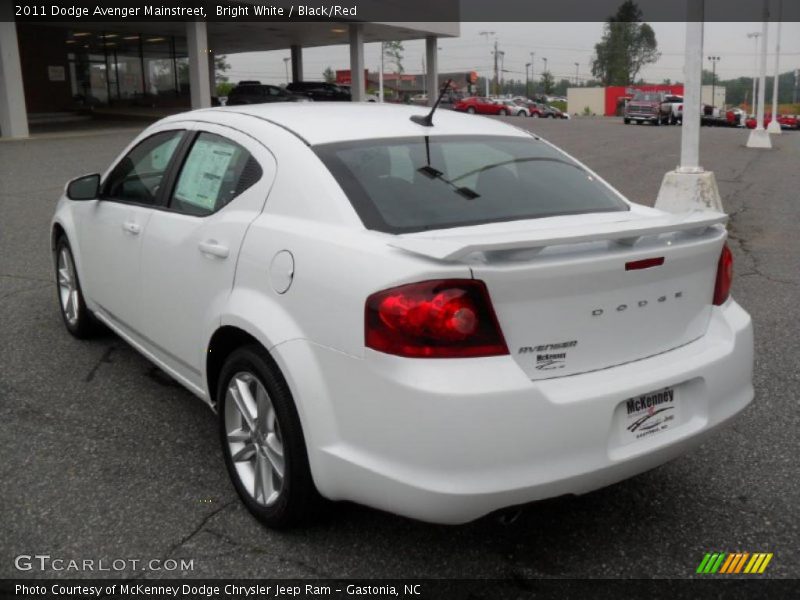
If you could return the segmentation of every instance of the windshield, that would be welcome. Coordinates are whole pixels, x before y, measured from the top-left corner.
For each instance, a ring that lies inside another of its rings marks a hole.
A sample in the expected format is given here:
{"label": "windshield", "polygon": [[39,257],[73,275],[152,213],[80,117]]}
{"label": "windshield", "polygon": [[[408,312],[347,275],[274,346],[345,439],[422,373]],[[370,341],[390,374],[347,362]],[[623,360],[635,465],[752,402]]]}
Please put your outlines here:
{"label": "windshield", "polygon": [[660,94],[654,93],[637,92],[633,99],[634,101],[655,102],[660,102],[661,98]]}
{"label": "windshield", "polygon": [[544,143],[531,138],[483,136],[440,136],[430,137],[379,139],[320,145],[313,148],[340,184],[367,228],[390,233],[401,233],[561,215],[628,210],[628,205],[613,191],[564,154]]}

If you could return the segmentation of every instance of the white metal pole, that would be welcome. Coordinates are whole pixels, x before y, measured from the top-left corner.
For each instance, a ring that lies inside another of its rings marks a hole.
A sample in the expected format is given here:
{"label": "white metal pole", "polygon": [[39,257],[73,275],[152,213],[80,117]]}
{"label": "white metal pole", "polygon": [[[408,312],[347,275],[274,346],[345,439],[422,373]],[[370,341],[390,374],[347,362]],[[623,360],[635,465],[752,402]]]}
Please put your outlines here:
{"label": "white metal pole", "polygon": [[704,2],[695,0],[686,0],[687,13],[686,30],[684,78],[684,106],[683,125],[681,129],[681,151],[680,164],[676,170],[666,173],[656,200],[655,207],[668,212],[679,213],[696,210],[724,211],[717,184],[713,172],[704,170],[699,163],[700,108],[701,104],[703,50]]}
{"label": "white metal pole", "polygon": [[756,121],[755,129],[751,131],[747,143],[747,147],[758,148],[771,148],[771,144],[769,136],[764,127],[764,112],[767,60],[768,31],[769,11],[769,0],[764,0],[763,5],[763,10],[761,40],[761,50],[759,70],[759,85],[757,102]]}
{"label": "white metal pole", "polygon": [[379,102],[384,102],[384,63],[385,49],[384,42],[381,42],[380,46],[381,58],[380,56],[379,77]]}
{"label": "white metal pole", "polygon": [[775,62],[773,88],[772,117],[767,129],[770,134],[781,134],[781,127],[777,119],[778,109],[779,75],[780,49],[782,6],[782,0],[779,0],[778,8],[776,41],[775,54]]}
{"label": "white metal pole", "polygon": [[754,66],[753,77],[752,96],[750,102],[750,114],[754,115],[756,111],[757,80],[758,68],[758,39],[761,33],[757,32],[747,34],[748,38],[754,39]]}
{"label": "white metal pole", "polygon": [[685,74],[683,121],[681,132],[681,149],[680,164],[677,170],[680,173],[700,173],[704,171],[699,162],[699,143],[701,115],[700,114],[702,81],[703,25],[702,14],[699,20],[687,21],[686,28],[685,57]]}

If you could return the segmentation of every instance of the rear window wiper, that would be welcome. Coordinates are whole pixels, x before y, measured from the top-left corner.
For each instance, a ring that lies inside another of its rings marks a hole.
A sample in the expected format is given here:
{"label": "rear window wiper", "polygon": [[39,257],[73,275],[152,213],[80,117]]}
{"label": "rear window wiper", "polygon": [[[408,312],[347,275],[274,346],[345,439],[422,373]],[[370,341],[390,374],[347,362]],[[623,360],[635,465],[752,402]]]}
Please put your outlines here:
{"label": "rear window wiper", "polygon": [[417,169],[417,171],[430,179],[436,179],[442,181],[452,188],[455,192],[468,200],[472,200],[480,197],[480,194],[470,188],[463,186],[458,186],[450,180],[445,177],[443,172],[433,167],[430,163],[430,157],[429,136],[425,136],[426,154],[428,164]]}

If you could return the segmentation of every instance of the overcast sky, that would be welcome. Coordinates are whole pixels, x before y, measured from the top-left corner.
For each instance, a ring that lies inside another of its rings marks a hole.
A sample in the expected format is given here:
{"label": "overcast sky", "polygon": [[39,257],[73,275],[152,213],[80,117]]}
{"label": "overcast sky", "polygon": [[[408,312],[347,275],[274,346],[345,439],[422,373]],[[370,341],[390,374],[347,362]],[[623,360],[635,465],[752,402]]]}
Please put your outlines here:
{"label": "overcast sky", "polygon": [[[564,77],[574,79],[577,61],[579,77],[583,79],[590,77],[590,66],[594,45],[602,37],[603,23],[469,23],[461,23],[461,37],[440,39],[439,66],[440,72],[477,70],[483,76],[489,74],[492,64],[489,41],[479,32],[494,31],[505,57],[506,78],[525,79],[525,63],[531,60],[530,53],[535,52],[535,78],[539,77],[544,66],[543,58],[547,58],[549,68],[557,79]],[[704,56],[715,55],[722,57],[717,64],[717,72],[721,79],[752,75],[755,68],[755,42],[747,37],[747,33],[761,30],[761,23],[726,23],[705,23]],[[645,68],[641,76],[648,82],[660,83],[663,79],[682,80],[685,23],[652,23],[662,55],[658,62]],[[280,51],[227,55],[232,68],[228,75],[233,82],[243,79],[260,79],[263,83],[286,83],[284,57],[289,55],[288,51]],[[304,79],[321,80],[323,71],[328,65],[335,70],[349,68],[349,53],[346,45],[303,49]],[[800,22],[782,23],[781,46],[781,72],[800,67]],[[404,67],[407,73],[421,73],[424,54],[424,40],[404,42],[405,52]],[[377,71],[380,52],[380,44],[365,44],[365,61],[368,69]],[[769,26],[768,54],[768,73],[772,73],[774,62],[776,23]],[[710,69],[710,63],[706,59],[704,66]]]}

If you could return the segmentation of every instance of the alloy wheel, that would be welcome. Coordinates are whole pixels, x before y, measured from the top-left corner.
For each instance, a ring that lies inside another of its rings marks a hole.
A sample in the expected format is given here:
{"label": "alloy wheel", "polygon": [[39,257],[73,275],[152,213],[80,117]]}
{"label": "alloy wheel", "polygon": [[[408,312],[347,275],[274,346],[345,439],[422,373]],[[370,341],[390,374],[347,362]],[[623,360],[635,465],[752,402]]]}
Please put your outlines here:
{"label": "alloy wheel", "polygon": [[62,311],[66,320],[70,326],[76,326],[79,316],[79,306],[80,294],[75,273],[74,261],[68,248],[62,247],[58,255],[57,274],[58,278],[59,296]]}
{"label": "alloy wheel", "polygon": [[226,392],[225,411],[225,429],[230,456],[242,485],[257,503],[264,506],[271,506],[277,501],[284,488],[285,464],[283,443],[277,416],[270,397],[261,381],[252,372],[237,372],[231,379]]}

